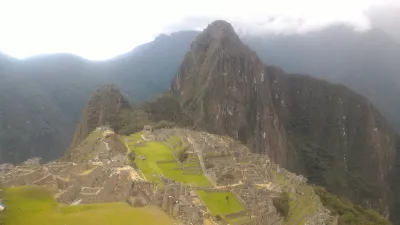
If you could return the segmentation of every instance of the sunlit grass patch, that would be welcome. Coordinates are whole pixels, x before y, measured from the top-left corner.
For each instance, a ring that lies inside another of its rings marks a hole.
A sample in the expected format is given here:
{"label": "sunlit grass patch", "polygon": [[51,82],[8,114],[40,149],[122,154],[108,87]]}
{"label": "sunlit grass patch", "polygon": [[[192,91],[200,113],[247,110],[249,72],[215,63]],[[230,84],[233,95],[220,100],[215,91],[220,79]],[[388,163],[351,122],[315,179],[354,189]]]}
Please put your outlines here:
{"label": "sunlit grass patch", "polygon": [[114,203],[92,204],[88,204],[73,206],[63,206],[58,204],[50,193],[44,188],[33,186],[22,186],[24,187],[10,188],[5,190],[4,202],[6,209],[0,215],[5,225],[74,225],[78,224],[93,225],[107,225],[112,224],[116,225],[137,224],[172,225],[174,222],[169,216],[156,207],[152,207],[134,208],[125,203],[120,202]]}
{"label": "sunlit grass patch", "polygon": [[[245,210],[245,209],[240,203],[231,193],[227,192],[209,192],[202,190],[198,190],[197,193],[200,197],[204,203],[211,212],[213,216],[219,215],[222,216],[227,214],[236,213]],[[229,196],[229,200],[227,200],[227,196]]]}

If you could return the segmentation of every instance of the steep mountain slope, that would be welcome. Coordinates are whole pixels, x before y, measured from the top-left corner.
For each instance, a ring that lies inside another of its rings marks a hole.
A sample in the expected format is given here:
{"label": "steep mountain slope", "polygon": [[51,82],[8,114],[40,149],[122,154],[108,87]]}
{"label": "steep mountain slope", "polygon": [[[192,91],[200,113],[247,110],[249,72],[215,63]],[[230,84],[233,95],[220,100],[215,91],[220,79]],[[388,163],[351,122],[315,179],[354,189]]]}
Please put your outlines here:
{"label": "steep mountain slope", "polygon": [[247,144],[254,152],[267,154],[276,162],[284,167],[306,175],[313,183],[324,185],[331,191],[348,197],[356,202],[376,208],[387,216],[390,196],[388,177],[395,155],[395,133],[391,130],[377,110],[366,99],[343,87],[300,75],[287,75],[280,68],[266,67],[250,49],[242,43],[229,23],[222,21],[216,21],[209,25],[194,41],[171,85],[171,93],[179,102],[184,112],[192,118],[194,125],[214,133],[227,134]]}
{"label": "steep mountain slope", "polygon": [[131,106],[128,101],[124,98],[119,90],[115,87],[110,85],[106,85],[97,90],[91,98],[83,112],[81,120],[78,124],[76,129],[71,148],[76,147],[80,143],[94,130],[98,127],[109,126],[118,130],[125,124],[123,123],[133,120],[133,110]]}
{"label": "steep mountain slope", "polygon": [[[0,103],[1,109],[0,124],[4,124],[0,128],[0,162],[18,163],[34,156],[38,156],[48,160],[57,158],[63,154],[71,141],[77,121],[79,121],[82,111],[95,90],[105,84],[117,84],[128,97],[128,101],[135,102],[145,100],[160,94],[167,89],[169,81],[173,76],[183,56],[197,32],[188,31],[175,33],[168,36],[164,35],[157,38],[152,42],[138,47],[131,52],[112,60],[97,62],[92,62],[73,55],[63,54],[42,55],[22,60],[12,58],[0,53],[0,77],[1,81],[0,96]],[[37,121],[38,125],[31,126],[28,121]],[[42,139],[42,132],[46,131],[46,136]]]}
{"label": "steep mountain slope", "polygon": [[248,44],[251,48],[256,50],[262,60],[268,64],[280,66],[290,73],[300,73],[309,74],[315,77],[325,79],[335,83],[343,84],[361,94],[367,97],[376,105],[389,121],[396,129],[400,130],[400,107],[397,103],[397,98],[400,94],[400,64],[397,62],[400,57],[400,45],[394,41],[391,37],[382,31],[375,29],[360,33],[355,31],[351,28],[343,25],[335,25],[322,30],[300,35],[277,36],[271,35],[267,35],[260,37],[244,37],[244,42]]}
{"label": "steep mountain slope", "polygon": [[[396,155],[395,144],[395,134],[387,124],[385,120],[369,101],[351,91],[343,86],[333,85],[326,82],[309,77],[298,75],[286,75],[281,70],[268,67],[267,71],[273,81],[272,87],[275,98],[275,104],[283,121],[288,140],[298,156],[298,160],[312,183],[325,186],[334,193],[344,193],[355,202],[370,206],[387,213],[387,207],[390,199],[389,190],[389,176]],[[302,169],[288,166],[297,171]]]}
{"label": "steep mountain slope", "polygon": [[[265,79],[259,83],[264,86],[253,86],[256,80],[264,79],[264,67],[256,54],[244,46],[230,25],[222,20],[213,23],[201,34],[195,40],[185,58],[180,69],[172,82],[171,91],[174,96],[179,99],[183,108],[193,119],[195,125],[215,133],[227,133],[231,136],[237,138],[253,147],[254,151],[260,153],[268,153],[278,164],[287,165],[287,153],[286,138],[272,102],[269,80]],[[264,139],[260,136],[264,131],[269,134]]]}
{"label": "steep mountain slope", "polygon": [[[55,132],[53,134],[57,141],[48,141],[54,143],[48,146],[56,157],[62,155],[65,149],[65,143],[69,143],[73,135],[75,125],[80,118],[82,111],[94,90],[105,84],[115,84],[126,94],[129,101],[138,102],[148,99],[159,94],[167,89],[169,81],[177,71],[185,53],[198,33],[194,31],[185,31],[171,34],[170,36],[161,35],[152,42],[138,47],[129,53],[108,61],[91,62],[75,56],[66,54],[45,55],[19,60],[0,54],[0,77],[8,77],[8,85],[21,86],[17,90],[28,97],[40,92],[43,97],[30,100],[36,105],[43,105],[50,104],[63,114],[64,122],[54,121],[53,117],[43,116],[48,123],[48,127],[53,130],[62,130],[66,135]],[[374,103],[390,122],[400,129],[399,120],[400,109],[397,103],[397,98],[400,94],[399,76],[400,72],[399,65],[396,61],[399,57],[399,46],[382,32],[374,30],[364,33],[358,33],[344,26],[334,26],[323,30],[303,35],[280,36],[244,37],[244,43],[248,44],[259,54],[262,61],[279,66],[290,72],[299,72],[326,79],[338,83],[344,84],[367,97]],[[18,156],[3,147],[1,151],[7,151],[8,162],[19,162],[25,159],[24,155],[37,155],[45,157],[33,150]],[[19,143],[25,146],[35,145],[33,133],[27,138]],[[32,86],[39,90],[28,93],[24,90],[32,90]],[[25,101],[19,99],[16,94],[14,101]],[[0,94],[8,95],[3,88]],[[17,124],[8,123],[12,127],[17,127]],[[21,121],[30,119],[20,118]],[[24,88],[25,84],[31,87]],[[10,115],[15,114],[9,110]],[[29,149],[24,147],[19,149]]]}
{"label": "steep mountain slope", "polygon": [[198,33],[194,31],[182,31],[168,35],[159,35],[154,41],[137,47],[131,52],[105,63],[100,66],[101,68],[107,66],[103,71],[107,71],[109,80],[108,83],[116,84],[123,92],[128,94],[132,100],[139,101],[147,100],[158,95],[167,89],[168,85],[175,74],[184,56],[192,41]]}
{"label": "steep mountain slope", "polygon": [[3,147],[0,150],[3,162],[17,163],[34,156],[41,157],[46,160],[54,159],[62,155],[70,143],[74,128],[86,99],[90,97],[91,89],[100,84],[99,79],[92,79],[88,70],[87,61],[72,55],[61,54],[36,57],[22,61],[11,58],[0,59],[0,77],[1,81],[0,96],[0,105],[4,116],[0,120],[4,125],[0,130],[0,143]]}
{"label": "steep mountain slope", "polygon": [[55,145],[65,149],[68,145],[68,141],[64,137],[69,135],[68,131],[64,127],[71,122],[68,117],[52,100],[40,87],[26,80],[12,77],[0,76],[0,111],[0,163],[11,162],[21,162],[25,159],[37,156],[41,157],[46,160],[52,159],[59,156],[53,149]]}

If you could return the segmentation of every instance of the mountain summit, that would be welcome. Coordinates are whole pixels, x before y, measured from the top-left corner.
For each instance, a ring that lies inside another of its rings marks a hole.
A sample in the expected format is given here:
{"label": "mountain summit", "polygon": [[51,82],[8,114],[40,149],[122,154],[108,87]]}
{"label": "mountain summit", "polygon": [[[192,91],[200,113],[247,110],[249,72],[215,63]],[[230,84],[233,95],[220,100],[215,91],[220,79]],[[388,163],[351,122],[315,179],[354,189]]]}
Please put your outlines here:
{"label": "mountain summit", "polygon": [[358,203],[380,210],[384,215],[388,215],[387,209],[390,205],[389,175],[393,167],[396,153],[395,146],[395,134],[381,115],[367,99],[340,85],[334,85],[328,82],[301,75],[290,75],[275,67],[265,66],[254,52],[241,42],[230,24],[224,21],[214,21],[194,41],[171,85],[171,93],[178,101],[185,113],[191,117],[195,126],[213,133],[226,134],[246,144],[255,152],[269,155],[276,163],[295,172],[306,175],[312,183],[324,186],[334,193],[346,196]]}
{"label": "mountain summit", "polygon": [[182,106],[193,118],[195,126],[200,127],[215,133],[227,134],[238,139],[252,147],[255,152],[269,154],[278,164],[287,165],[287,154],[286,137],[272,101],[269,79],[266,75],[264,66],[255,53],[242,43],[229,23],[222,21],[216,21],[208,26],[203,33],[198,36],[193,43],[172,83],[171,92],[180,101]]}
{"label": "mountain summit", "polygon": [[96,91],[95,93],[89,101],[83,113],[81,120],[77,126],[72,145],[72,148],[76,146],[81,142],[94,130],[98,127],[105,126],[109,126],[116,129],[120,126],[124,117],[129,115],[132,111],[132,108],[128,101],[124,98],[119,89],[114,86],[110,85],[105,85]]}

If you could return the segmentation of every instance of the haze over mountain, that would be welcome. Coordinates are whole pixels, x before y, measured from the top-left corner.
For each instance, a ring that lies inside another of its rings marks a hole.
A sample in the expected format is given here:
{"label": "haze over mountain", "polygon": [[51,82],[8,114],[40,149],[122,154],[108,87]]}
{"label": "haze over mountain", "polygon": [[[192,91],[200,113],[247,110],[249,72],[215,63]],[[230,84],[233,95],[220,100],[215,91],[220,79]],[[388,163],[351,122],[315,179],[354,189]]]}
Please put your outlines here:
{"label": "haze over mountain", "polygon": [[279,68],[265,66],[254,52],[241,42],[230,24],[224,21],[214,21],[194,41],[171,85],[171,94],[179,102],[182,109],[194,121],[194,126],[218,134],[226,134],[246,144],[256,153],[269,155],[276,162],[287,169],[306,175],[311,183],[325,186],[334,193],[344,195],[356,202],[376,209],[385,215],[389,215],[388,209],[391,205],[390,184],[390,174],[395,164],[397,135],[368,100],[345,87],[302,75],[288,75]]}
{"label": "haze over mountain", "polygon": [[105,84],[114,84],[121,88],[129,101],[138,102],[158,95],[167,89],[169,83],[190,43],[197,33],[188,31],[174,34],[170,36],[161,36],[149,44],[140,46],[130,53],[109,61],[97,62],[92,62],[70,54],[61,54],[37,56],[24,60],[19,60],[0,54],[0,104],[1,108],[0,151],[0,162],[19,162],[34,156],[40,156],[47,160],[53,159],[62,155],[67,148],[72,138],[75,127],[81,116],[81,112],[87,103],[94,90]]}
{"label": "haze over mountain", "polygon": [[97,60],[108,59],[117,55],[122,54],[139,45],[152,40],[161,33],[169,33],[184,30],[203,30],[212,20],[221,19],[230,21],[239,34],[293,34],[319,30],[335,23],[349,24],[359,30],[365,30],[369,28],[384,28],[396,32],[396,28],[391,20],[385,19],[393,9],[400,6],[398,0],[354,0],[350,2],[346,0],[326,0],[322,1],[308,0],[297,1],[289,0],[276,1],[272,0],[248,0],[245,5],[241,2],[222,0],[203,0],[201,4],[192,4],[186,1],[178,0],[163,1],[153,0],[143,2],[139,5],[129,1],[116,1],[105,0],[100,2],[91,0],[81,1],[46,0],[24,1],[16,1],[6,0],[1,2],[0,13],[0,27],[2,27],[0,43],[0,50],[16,57],[23,58],[39,54],[66,52],[76,54],[89,59]]}
{"label": "haze over mountain", "polygon": [[[161,35],[152,42],[135,48],[132,52],[108,61],[93,62],[68,54],[45,55],[30,58],[22,61],[0,54],[0,79],[6,79],[16,85],[29,85],[30,89],[45,96],[29,101],[39,105],[53,104],[45,108],[55,108],[64,116],[60,117],[66,122],[52,121],[58,117],[44,116],[50,127],[59,127],[64,129],[53,129],[55,136],[62,136],[61,140],[42,151],[52,151],[45,156],[50,158],[63,152],[71,139],[74,127],[80,117],[80,113],[94,90],[104,84],[116,84],[127,96],[129,100],[137,103],[157,95],[168,89],[168,83],[175,73],[185,53],[198,33],[194,31],[177,32],[169,36]],[[400,130],[400,109],[397,103],[397,98],[400,94],[399,81],[399,65],[396,61],[400,52],[398,44],[382,31],[374,30],[360,34],[345,26],[333,26],[327,29],[303,35],[291,35],[283,36],[269,35],[261,37],[244,36],[243,41],[253,48],[264,62],[282,67],[286,71],[294,73],[302,73],[329,80],[335,83],[344,84],[369,98],[396,128]],[[36,150],[26,151],[27,142],[31,147],[37,135],[35,131],[28,132],[26,127],[22,126],[21,131],[26,134],[26,141],[19,141],[17,145],[24,145],[17,151],[13,151],[6,146],[2,147],[2,152],[11,152],[9,160],[13,160],[13,154],[20,151],[23,156],[20,160],[36,155]],[[19,95],[28,95],[28,99],[33,98],[33,94],[27,94],[27,88],[14,88],[13,91],[24,92]],[[8,116],[4,123],[7,129],[16,129]],[[7,133],[13,137],[3,139],[2,144],[16,136]],[[14,95],[13,101],[18,101],[18,95]],[[56,130],[62,130],[63,134],[57,134]],[[34,119],[24,119],[29,122]]]}
{"label": "haze over mountain", "polygon": [[[277,67],[264,65],[261,59],[279,66],[284,64],[284,70],[301,72],[343,83],[363,93],[379,106],[391,121],[396,121],[396,100],[390,94],[397,97],[398,81],[396,60],[398,45],[382,32],[375,30],[364,33],[357,33],[344,26],[335,26],[328,29],[304,35],[256,37],[245,37],[242,42],[229,23],[218,21],[212,24],[200,35],[193,31],[175,33],[171,36],[161,35],[155,41],[137,48],[129,53],[108,61],[93,62],[68,54],[45,55],[20,61],[0,54],[1,107],[0,152],[1,162],[20,162],[35,155],[50,160],[63,154],[71,141],[73,130],[85,105],[96,88],[108,83],[118,85],[125,94],[116,93],[116,99],[128,99],[132,102],[137,102],[155,97],[168,89],[170,79],[175,75],[173,82],[170,86],[172,95],[167,94],[153,102],[149,102],[142,107],[152,120],[165,119],[217,133],[227,134],[245,143],[256,153],[267,154],[276,162],[293,171],[306,175],[312,183],[325,186],[331,191],[378,210],[384,215],[396,217],[396,208],[392,207],[391,195],[398,197],[395,187],[398,182],[396,167],[397,156],[396,145],[398,138],[382,116],[369,100],[343,86],[301,75],[289,75]],[[101,95],[94,95],[83,115],[77,134],[81,141],[97,124],[104,125],[99,114],[104,108],[98,108],[96,99],[107,103]],[[260,58],[243,43],[255,48]],[[81,123],[97,117],[93,124]],[[167,113],[163,112],[164,106],[168,106]],[[92,102],[95,110],[90,109]]]}

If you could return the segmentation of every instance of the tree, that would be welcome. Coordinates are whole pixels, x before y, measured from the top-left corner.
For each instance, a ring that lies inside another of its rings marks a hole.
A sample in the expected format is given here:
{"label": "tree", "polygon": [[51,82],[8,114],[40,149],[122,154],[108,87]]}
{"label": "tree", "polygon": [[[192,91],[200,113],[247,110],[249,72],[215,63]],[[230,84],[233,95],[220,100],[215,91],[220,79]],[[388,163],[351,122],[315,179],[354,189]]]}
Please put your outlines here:
{"label": "tree", "polygon": [[231,186],[235,178],[233,174],[231,173],[227,173],[223,175],[218,179],[218,183],[224,183],[226,188],[228,191],[228,195],[226,197],[227,203],[229,204],[230,195],[231,191]]}
{"label": "tree", "polygon": [[283,192],[280,196],[280,197],[273,199],[273,204],[278,212],[285,218],[287,219],[289,212],[289,195],[285,192]]}

